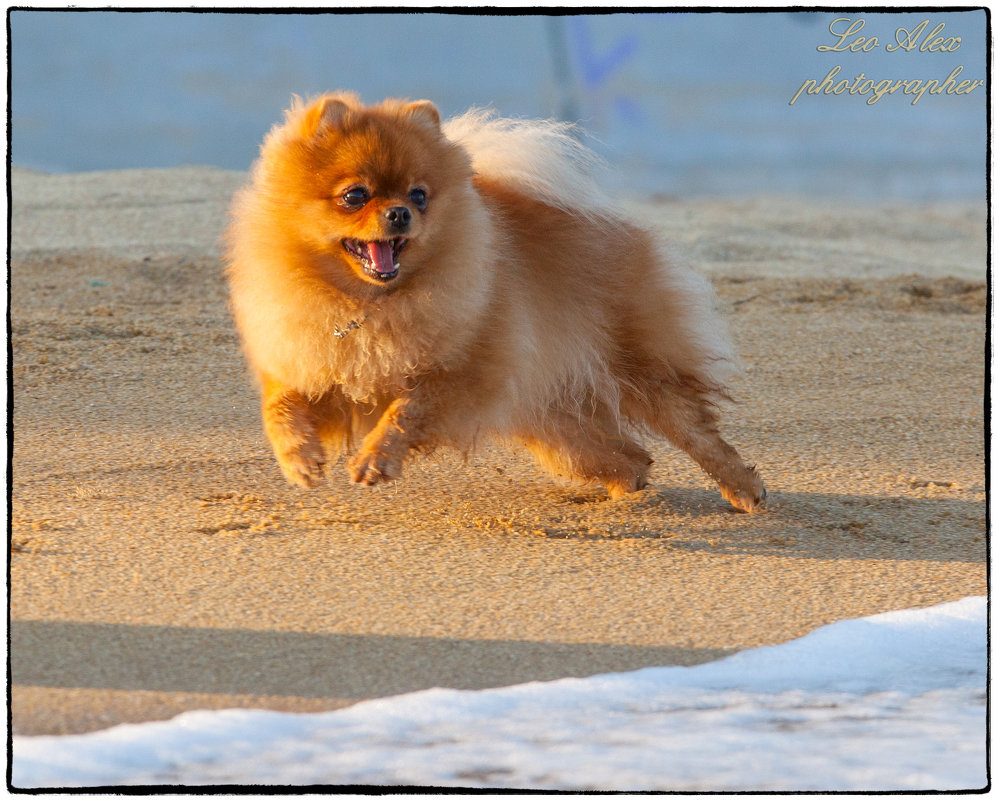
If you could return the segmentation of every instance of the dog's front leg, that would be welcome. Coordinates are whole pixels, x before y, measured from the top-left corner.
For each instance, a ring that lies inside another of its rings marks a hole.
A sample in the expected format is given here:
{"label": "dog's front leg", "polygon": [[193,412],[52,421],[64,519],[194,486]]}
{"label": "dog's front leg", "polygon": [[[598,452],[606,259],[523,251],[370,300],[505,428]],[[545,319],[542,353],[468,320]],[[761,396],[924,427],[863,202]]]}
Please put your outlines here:
{"label": "dog's front leg", "polygon": [[375,427],[368,433],[359,449],[348,461],[347,468],[353,482],[368,486],[401,478],[403,463],[410,450],[419,446],[425,438],[425,411],[419,401],[412,397],[403,397],[393,401],[382,415]]}
{"label": "dog's front leg", "polygon": [[319,435],[319,423],[316,406],[303,395],[295,390],[281,384],[264,374],[261,378],[262,392],[262,417],[265,430],[279,464],[287,480],[293,484],[307,488],[316,486],[322,479],[326,457]]}

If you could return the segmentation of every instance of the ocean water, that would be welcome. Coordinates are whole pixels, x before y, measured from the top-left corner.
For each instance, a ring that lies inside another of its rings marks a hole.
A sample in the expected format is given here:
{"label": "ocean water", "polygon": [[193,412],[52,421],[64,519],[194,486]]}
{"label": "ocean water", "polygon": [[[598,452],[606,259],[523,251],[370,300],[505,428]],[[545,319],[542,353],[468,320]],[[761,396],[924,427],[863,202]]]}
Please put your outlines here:
{"label": "ocean water", "polygon": [[[279,119],[292,94],[308,95],[335,88],[355,89],[368,102],[392,95],[433,99],[447,116],[473,106],[491,106],[508,116],[557,117],[581,122],[610,164],[614,190],[646,195],[683,196],[775,193],[923,202],[941,199],[984,199],[987,152],[987,87],[970,85],[986,78],[988,19],[986,11],[877,13],[815,12],[615,13],[569,16],[414,13],[325,14],[23,10],[11,12],[12,163],[51,172],[206,164],[243,171],[252,163],[263,134]],[[876,87],[886,82],[900,87],[877,98]]]}
{"label": "ocean water", "polygon": [[248,709],[186,712],[169,721],[124,725],[84,735],[13,737],[12,783],[15,788],[235,785],[281,786],[326,785],[641,791],[934,791],[979,790],[987,786],[987,599],[975,597],[924,609],[905,610],[831,624],[785,644],[740,652],[726,659],[693,667],[666,667],[478,691],[435,689],[365,702],[331,713],[297,715]]}

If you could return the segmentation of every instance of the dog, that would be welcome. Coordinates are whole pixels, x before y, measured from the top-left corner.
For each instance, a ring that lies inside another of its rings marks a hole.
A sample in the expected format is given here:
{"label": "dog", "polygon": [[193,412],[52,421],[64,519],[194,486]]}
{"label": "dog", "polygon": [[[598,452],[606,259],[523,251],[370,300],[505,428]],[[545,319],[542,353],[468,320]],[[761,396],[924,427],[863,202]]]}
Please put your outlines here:
{"label": "dog", "polygon": [[703,468],[734,508],[751,513],[763,508],[766,492],[760,477],[718,433],[718,408],[736,368],[707,281],[669,256],[650,232],[618,211],[599,191],[590,177],[596,158],[564,123],[504,119],[480,108],[444,122],[433,102],[390,99],[367,107],[352,93],[338,92],[294,103],[265,138],[249,182],[234,197],[225,253],[231,306],[246,356],[261,391],[263,426],[283,473],[291,483],[308,488],[320,483],[331,455],[346,449],[348,475],[360,486],[396,481],[412,455],[446,445],[468,452],[483,436],[523,445],[552,473],[603,485],[612,499],[646,487],[652,459],[637,437],[661,434]]}

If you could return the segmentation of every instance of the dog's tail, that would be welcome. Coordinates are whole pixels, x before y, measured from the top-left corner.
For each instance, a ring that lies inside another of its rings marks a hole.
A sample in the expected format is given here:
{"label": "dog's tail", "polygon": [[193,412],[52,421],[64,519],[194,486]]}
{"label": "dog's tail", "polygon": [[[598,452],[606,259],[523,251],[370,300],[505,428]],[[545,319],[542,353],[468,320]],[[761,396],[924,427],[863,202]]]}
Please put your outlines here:
{"label": "dog's tail", "polygon": [[594,173],[604,167],[599,156],[579,140],[580,129],[573,124],[551,120],[530,120],[503,118],[490,109],[474,108],[445,122],[443,128],[446,137],[466,150],[470,157],[474,172],[482,178],[511,186],[557,208],[595,218],[619,215],[613,204],[598,188]]}

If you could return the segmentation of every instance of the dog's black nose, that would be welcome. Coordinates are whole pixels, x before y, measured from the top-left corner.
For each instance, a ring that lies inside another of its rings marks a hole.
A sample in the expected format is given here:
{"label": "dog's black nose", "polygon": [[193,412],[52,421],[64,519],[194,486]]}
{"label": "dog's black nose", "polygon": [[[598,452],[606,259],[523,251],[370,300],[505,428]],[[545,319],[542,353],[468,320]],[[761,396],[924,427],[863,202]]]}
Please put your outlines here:
{"label": "dog's black nose", "polygon": [[385,217],[393,231],[403,233],[407,231],[411,222],[412,214],[408,208],[401,206],[388,208],[385,212]]}

